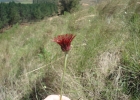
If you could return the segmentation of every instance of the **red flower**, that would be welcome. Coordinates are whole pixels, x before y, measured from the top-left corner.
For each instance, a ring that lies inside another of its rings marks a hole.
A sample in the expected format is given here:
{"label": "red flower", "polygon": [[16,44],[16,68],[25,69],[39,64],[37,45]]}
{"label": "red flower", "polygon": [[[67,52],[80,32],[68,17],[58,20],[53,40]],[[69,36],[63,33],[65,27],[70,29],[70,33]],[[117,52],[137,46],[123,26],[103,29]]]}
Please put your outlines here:
{"label": "red flower", "polygon": [[53,41],[59,44],[60,45],[63,52],[68,52],[70,50],[70,46],[72,41],[76,35],[70,34],[66,34],[62,35],[58,35],[57,37],[55,37]]}

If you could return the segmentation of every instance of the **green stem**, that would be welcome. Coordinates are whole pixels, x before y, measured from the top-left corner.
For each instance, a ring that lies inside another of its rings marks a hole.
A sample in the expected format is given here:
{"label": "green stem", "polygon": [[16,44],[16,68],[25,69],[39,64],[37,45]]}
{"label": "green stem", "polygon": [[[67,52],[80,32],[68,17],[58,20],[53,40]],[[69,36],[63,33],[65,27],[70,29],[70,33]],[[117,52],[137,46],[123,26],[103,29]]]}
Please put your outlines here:
{"label": "green stem", "polygon": [[61,83],[61,87],[60,96],[60,100],[62,100],[62,93],[64,80],[65,70],[66,72],[66,67],[67,63],[68,53],[65,53],[65,59],[63,72]]}

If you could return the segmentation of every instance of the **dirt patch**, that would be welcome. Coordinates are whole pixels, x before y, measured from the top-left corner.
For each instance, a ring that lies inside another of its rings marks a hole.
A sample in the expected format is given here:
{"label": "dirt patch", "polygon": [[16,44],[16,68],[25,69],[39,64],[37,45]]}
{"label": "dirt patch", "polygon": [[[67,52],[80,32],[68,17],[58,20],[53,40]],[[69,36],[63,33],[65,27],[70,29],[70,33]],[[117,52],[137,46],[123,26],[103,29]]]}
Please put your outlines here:
{"label": "dirt patch", "polygon": [[82,3],[82,6],[88,6],[90,5],[86,3]]}
{"label": "dirt patch", "polygon": [[83,20],[87,18],[94,17],[96,15],[87,15],[89,16],[85,16],[76,20],[75,22],[77,22]]}
{"label": "dirt patch", "polygon": [[58,16],[56,16],[48,18],[49,21],[51,21],[56,18],[58,18]]}

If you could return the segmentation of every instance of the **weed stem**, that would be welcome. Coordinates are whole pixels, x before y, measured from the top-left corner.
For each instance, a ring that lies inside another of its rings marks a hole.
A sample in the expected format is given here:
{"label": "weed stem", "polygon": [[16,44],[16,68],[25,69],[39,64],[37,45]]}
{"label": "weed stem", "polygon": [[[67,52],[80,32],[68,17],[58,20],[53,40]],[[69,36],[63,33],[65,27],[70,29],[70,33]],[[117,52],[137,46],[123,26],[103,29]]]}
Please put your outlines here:
{"label": "weed stem", "polygon": [[60,100],[62,100],[62,93],[64,80],[65,70],[66,72],[66,67],[67,63],[68,53],[66,51],[65,55],[65,59],[63,72],[62,76],[61,85],[60,98]]}

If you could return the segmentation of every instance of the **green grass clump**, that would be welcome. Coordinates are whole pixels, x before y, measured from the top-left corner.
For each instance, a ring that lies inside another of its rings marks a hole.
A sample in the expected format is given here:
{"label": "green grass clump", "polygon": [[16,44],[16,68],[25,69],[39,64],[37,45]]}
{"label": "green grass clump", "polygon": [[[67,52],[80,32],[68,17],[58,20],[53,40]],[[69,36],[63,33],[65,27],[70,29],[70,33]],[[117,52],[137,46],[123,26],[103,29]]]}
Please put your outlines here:
{"label": "green grass clump", "polygon": [[140,6],[137,1],[134,1],[132,4],[132,1],[130,1],[129,6],[130,7],[126,8],[128,15],[126,15],[126,19],[127,27],[129,31],[129,35],[130,35],[125,46],[124,52],[122,53],[122,57],[121,64],[123,69],[122,72],[122,84],[124,88],[123,89],[125,93],[129,95],[129,93],[132,97],[132,100],[139,100],[140,94],[140,83],[139,85],[140,77],[140,71],[139,58],[140,50],[139,52],[140,46],[139,48],[140,36],[140,32],[139,34],[140,30],[139,23],[140,16],[138,10]]}

